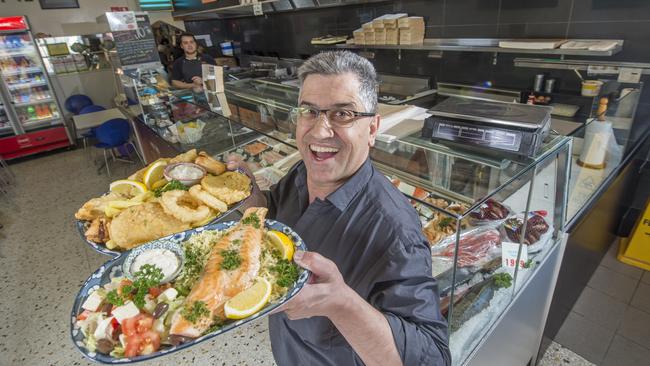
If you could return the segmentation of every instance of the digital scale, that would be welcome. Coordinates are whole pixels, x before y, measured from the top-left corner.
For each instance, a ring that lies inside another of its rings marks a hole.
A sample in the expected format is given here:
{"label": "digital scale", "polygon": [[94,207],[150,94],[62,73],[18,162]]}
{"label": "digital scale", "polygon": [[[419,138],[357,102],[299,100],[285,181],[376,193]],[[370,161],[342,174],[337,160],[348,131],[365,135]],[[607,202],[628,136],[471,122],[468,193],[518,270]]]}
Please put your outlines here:
{"label": "digital scale", "polygon": [[469,145],[490,150],[496,150],[513,154],[519,156],[535,156],[549,132],[551,119],[551,107],[511,103],[496,102],[450,97],[427,112],[432,115],[426,119],[422,131],[422,137],[431,138],[433,142],[449,143],[453,145],[465,147]]}

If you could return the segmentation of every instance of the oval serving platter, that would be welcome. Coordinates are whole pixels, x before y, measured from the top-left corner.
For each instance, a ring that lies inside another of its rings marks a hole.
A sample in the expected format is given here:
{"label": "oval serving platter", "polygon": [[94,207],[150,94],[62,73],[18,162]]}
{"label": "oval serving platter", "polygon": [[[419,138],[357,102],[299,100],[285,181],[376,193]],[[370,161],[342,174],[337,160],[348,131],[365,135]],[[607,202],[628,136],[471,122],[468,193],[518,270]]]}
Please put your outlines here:
{"label": "oval serving platter", "polygon": [[[294,286],[289,289],[286,294],[275,302],[268,304],[258,312],[250,317],[234,321],[213,332],[177,346],[170,346],[148,355],[144,355],[131,358],[115,358],[108,355],[96,352],[89,352],[84,345],[84,335],[76,324],[77,315],[83,312],[81,306],[90,294],[104,285],[110,282],[112,278],[124,276],[123,265],[129,255],[121,255],[106,262],[85,281],[75,299],[70,318],[71,323],[70,332],[72,340],[79,351],[87,358],[93,361],[108,364],[121,364],[138,362],[160,357],[169,354],[188,348],[239,327],[256,319],[265,317],[272,311],[294,297],[303,287],[309,278],[311,272],[299,267],[300,274]],[[180,246],[193,235],[205,231],[215,231],[226,230],[238,223],[238,221],[212,224],[164,237],[140,246],[123,253],[138,252],[153,248],[170,248],[170,246]],[[292,239],[296,250],[307,250],[305,244],[298,234],[289,227],[279,222],[266,219],[265,224],[266,229],[279,231],[284,233]]]}
{"label": "oval serving platter", "polygon": [[[79,233],[82,240],[83,241],[90,246],[90,248],[99,253],[113,257],[117,257],[126,252],[127,251],[120,251],[108,249],[104,244],[97,243],[87,239],[85,233],[90,224],[90,221],[76,220],[75,225]],[[217,223],[225,217],[241,207],[244,202],[253,194],[253,188],[252,179],[255,179],[250,177],[251,181],[251,185],[250,188],[251,194],[244,199],[231,205],[228,210],[211,220],[205,227]],[[246,174],[242,169],[236,169],[235,171]]]}

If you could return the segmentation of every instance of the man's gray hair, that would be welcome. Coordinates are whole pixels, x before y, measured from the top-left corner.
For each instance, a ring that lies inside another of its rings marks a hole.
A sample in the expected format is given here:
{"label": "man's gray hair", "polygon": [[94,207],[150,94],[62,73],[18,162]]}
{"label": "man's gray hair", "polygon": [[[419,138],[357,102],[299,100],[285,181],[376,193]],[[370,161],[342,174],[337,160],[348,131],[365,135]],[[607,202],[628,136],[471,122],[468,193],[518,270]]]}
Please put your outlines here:
{"label": "man's gray hair", "polygon": [[348,73],[354,74],[358,80],[360,84],[359,96],[367,112],[377,113],[377,100],[378,82],[375,69],[371,62],[364,58],[350,51],[327,51],[312,56],[301,65],[298,70],[298,75],[301,87],[308,75],[316,74],[323,75],[338,75]]}

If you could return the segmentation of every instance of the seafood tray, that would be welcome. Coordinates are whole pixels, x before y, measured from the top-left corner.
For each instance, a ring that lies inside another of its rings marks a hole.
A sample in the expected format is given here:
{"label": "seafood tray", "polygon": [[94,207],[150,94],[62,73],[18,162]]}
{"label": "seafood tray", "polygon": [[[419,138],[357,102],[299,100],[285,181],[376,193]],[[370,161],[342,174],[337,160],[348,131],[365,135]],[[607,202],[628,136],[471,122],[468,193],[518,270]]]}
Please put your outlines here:
{"label": "seafood tray", "polygon": [[[140,317],[152,316],[157,320],[163,320],[164,326],[168,327],[165,320],[185,313],[180,310],[188,309],[191,293],[185,297],[173,295],[182,305],[174,310],[168,303],[161,318],[156,317],[157,308],[149,316],[145,307],[140,308],[138,315],[120,320],[122,326],[110,325],[114,327],[112,338],[119,332],[120,340],[113,340],[113,347],[125,347],[124,354],[115,354],[115,348],[110,353],[102,352],[98,344],[92,350],[82,328],[88,326],[82,322],[94,315],[103,320],[105,315],[109,323],[119,318],[115,307],[104,314],[104,307],[109,298],[108,294],[98,296],[106,296],[101,302],[96,304],[98,310],[89,313],[87,307],[82,307],[93,293],[100,290],[107,291],[109,286],[124,285],[123,277],[130,277],[127,269],[129,259],[149,250],[169,250],[175,253],[184,253],[183,244],[194,236],[211,232],[223,233],[219,240],[226,238],[227,231],[237,227],[238,222],[224,222],[210,225],[167,236],[135,248],[105,263],[86,280],[77,294],[72,308],[70,322],[70,334],[73,342],[83,356],[93,361],[108,364],[117,364],[132,363],[156,358],[192,347],[215,337],[229,332],[257,319],[265,317],[271,312],[294,297],[309,280],[309,272],[299,267],[294,282],[288,284],[283,295],[265,304],[261,309],[242,319],[226,319],[216,325],[210,327],[195,338],[180,337],[177,341],[172,340],[171,329],[157,335],[153,334],[157,341],[157,345],[152,352],[137,351],[136,356],[126,357],[130,341],[136,342],[127,333],[129,319],[139,322]],[[308,250],[298,234],[288,226],[274,220],[264,220],[264,229],[278,231],[290,238],[295,250]],[[154,322],[153,327],[141,337],[147,341],[147,334],[158,331]],[[172,281],[166,289],[175,288],[178,286]],[[181,257],[180,266],[185,266],[187,261]],[[93,332],[83,328],[88,334],[96,334],[97,329]],[[135,301],[124,300],[126,305],[134,303]],[[137,337],[141,333],[134,333],[133,337]],[[211,258],[210,250],[206,255]]]}
{"label": "seafood tray", "polygon": [[[102,254],[114,257],[117,257],[124,253],[124,251],[113,250],[109,249],[102,243],[97,243],[86,238],[85,233],[90,225],[90,221],[76,220],[75,225],[80,236],[84,242],[90,246],[90,248],[99,253]],[[209,222],[208,225],[217,223],[225,217],[227,217],[232,213],[238,210],[247,199],[244,199],[228,207],[228,210],[222,213]],[[252,191],[252,185],[251,188]]]}

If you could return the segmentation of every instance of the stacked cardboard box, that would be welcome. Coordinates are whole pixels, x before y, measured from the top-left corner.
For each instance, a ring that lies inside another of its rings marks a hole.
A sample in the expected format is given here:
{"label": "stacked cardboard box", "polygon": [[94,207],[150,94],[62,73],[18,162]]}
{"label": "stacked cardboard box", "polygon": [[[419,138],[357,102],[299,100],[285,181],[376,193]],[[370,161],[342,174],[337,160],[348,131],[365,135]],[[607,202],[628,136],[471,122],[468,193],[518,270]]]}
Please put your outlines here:
{"label": "stacked cardboard box", "polygon": [[353,31],[353,36],[354,44],[360,45],[364,45],[365,43],[365,34],[363,28],[359,28],[359,29]]}
{"label": "stacked cardboard box", "polygon": [[398,18],[399,38],[399,44],[409,45],[414,44],[422,44],[424,40],[425,28],[424,19],[421,17],[404,17],[399,19]]}
{"label": "stacked cardboard box", "polygon": [[410,44],[419,44],[423,43],[424,37],[424,19],[421,17],[409,17],[403,12],[398,14],[385,14],[369,22],[363,24],[361,28],[353,31],[354,43],[358,45],[387,45]]}

